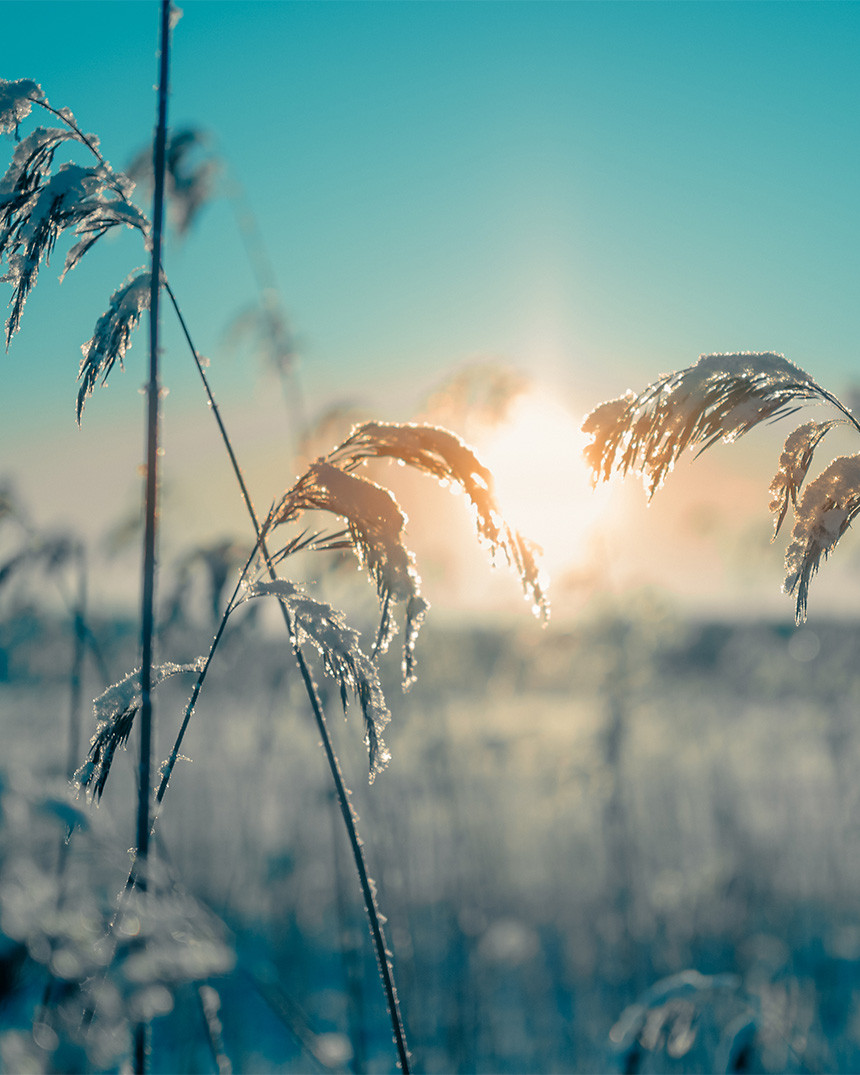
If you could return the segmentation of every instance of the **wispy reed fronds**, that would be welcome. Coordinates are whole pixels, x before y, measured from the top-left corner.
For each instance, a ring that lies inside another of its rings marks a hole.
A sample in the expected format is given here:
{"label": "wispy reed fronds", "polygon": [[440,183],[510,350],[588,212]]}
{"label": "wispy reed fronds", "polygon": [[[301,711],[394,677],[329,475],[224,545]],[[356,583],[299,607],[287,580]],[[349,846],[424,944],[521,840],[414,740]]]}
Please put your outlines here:
{"label": "wispy reed fronds", "polygon": [[608,479],[614,469],[624,475],[631,470],[642,474],[649,497],[660,487],[684,449],[700,444],[702,451],[718,441],[732,442],[766,419],[776,419],[792,412],[794,402],[824,397],[821,389],[809,375],[779,354],[744,352],[703,355],[694,366],[662,377],[637,395],[630,393],[602,404],[589,414],[583,424],[583,431],[592,435],[592,443],[585,448],[585,456],[597,479]]}
{"label": "wispy reed fronds", "polygon": [[431,475],[443,483],[457,485],[466,493],[474,510],[478,535],[489,544],[493,553],[501,551],[510,565],[518,572],[525,594],[531,597],[535,614],[546,620],[549,613],[548,597],[542,586],[537,559],[539,552],[537,546],[509,527],[503,518],[495,497],[491,473],[461,439],[446,429],[429,425],[368,422],[355,429],[348,439],[330,453],[327,459],[347,469],[352,469],[365,460],[373,458],[390,458]]}
{"label": "wispy reed fronds", "polygon": [[217,624],[222,614],[223,604],[222,598],[231,574],[240,567],[247,554],[245,549],[232,540],[222,540],[194,547],[177,562],[176,579],[173,590],[166,602],[166,610],[162,618],[164,627],[184,620],[186,607],[189,602],[192,575],[195,567],[202,568],[206,584],[207,603],[213,622]]}
{"label": "wispy reed fronds", "polygon": [[596,480],[606,480],[614,473],[641,472],[650,499],[685,448],[700,445],[700,453],[718,441],[732,442],[765,420],[776,420],[795,412],[800,404],[811,401],[832,405],[841,415],[835,419],[805,422],[789,434],[784,443],[777,472],[770,485],[770,510],[775,516],[775,537],[791,505],[796,510],[792,541],[786,551],[784,592],[796,595],[796,622],[805,620],[810,580],[860,510],[860,456],[842,457],[834,461],[809,485],[798,503],[798,496],[820,441],[837,424],[850,424],[860,433],[860,426],[848,408],[801,369],[777,353],[742,353],[703,355],[694,366],[660,378],[638,395],[631,393],[600,405],[586,417],[582,429],[593,437],[584,452]]}
{"label": "wispy reed fronds", "polygon": [[459,429],[474,422],[493,426],[505,419],[513,404],[529,387],[529,380],[523,373],[497,360],[483,359],[467,363],[430,394],[422,411],[431,423],[441,422]]}
{"label": "wispy reed fronds", "polygon": [[6,258],[7,270],[2,279],[12,285],[11,312],[6,324],[6,347],[19,328],[24,305],[36,281],[41,262],[47,263],[59,236],[65,229],[72,229],[81,239],[69,250],[63,275],[77,264],[84,253],[105,233],[116,226],[125,225],[146,231],[146,219],[128,200],[131,183],[119,184],[117,177],[102,163],[87,167],[71,163],[63,163],[54,174],[49,173],[57,146],[75,136],[71,132],[39,127],[18,148],[0,186],[0,258]]}
{"label": "wispy reed fronds", "polygon": [[70,537],[64,536],[55,537],[33,537],[25,547],[14,554],[0,565],[0,588],[16,576],[22,569],[37,566],[49,574],[62,569],[80,552],[80,545]]}
{"label": "wispy reed fronds", "polygon": [[273,526],[295,521],[307,510],[320,510],[340,516],[345,520],[353,550],[376,584],[382,610],[375,649],[384,652],[397,628],[391,611],[397,603],[404,603],[406,611],[405,642],[403,656],[403,681],[406,686],[414,680],[414,650],[416,637],[429,606],[421,593],[421,582],[415,567],[414,557],[404,543],[405,515],[390,492],[377,484],[321,459],[311,465],[273,508],[268,526]]}
{"label": "wispy reed fronds", "polygon": [[[107,689],[93,701],[93,711],[97,722],[96,731],[91,740],[87,761],[75,773],[75,781],[96,800],[101,799],[117,748],[126,744],[141,704],[141,672],[138,668]],[[152,686],[154,687],[173,675],[185,672],[200,672],[206,659],[199,658],[193,662],[185,664],[166,663],[152,667]]]}
{"label": "wispy reed fronds", "polygon": [[[186,235],[201,209],[213,196],[215,180],[221,167],[216,158],[206,154],[208,138],[205,132],[197,128],[188,127],[169,132],[166,144],[165,171],[165,193],[174,228],[180,236]],[[153,182],[151,146],[147,146],[134,159],[125,172],[134,181],[151,187]]]}
{"label": "wispy reed fronds", "polygon": [[798,492],[805,479],[816,448],[827,432],[841,421],[838,418],[824,422],[809,421],[803,424],[790,433],[785,440],[779,463],[779,468],[771,483],[770,488],[773,498],[769,506],[772,513],[776,515],[774,526],[774,538],[778,534],[789,506],[796,507]]}
{"label": "wispy reed fronds", "polygon": [[796,618],[798,623],[806,619],[809,583],[819,567],[822,556],[826,559],[860,510],[860,455],[836,458],[815,480],[808,485],[797,507],[792,540],[786,552],[784,591],[788,594],[796,593]]}
{"label": "wispy reed fronds", "polygon": [[91,395],[100,377],[104,386],[117,360],[121,368],[127,351],[131,344],[131,333],[137,328],[144,310],[149,310],[149,294],[152,287],[152,274],[136,268],[122,286],[116,289],[111,297],[111,304],[96,322],[96,329],[89,340],[80,347],[83,355],[77,377],[81,384],[77,391],[77,404],[74,412],[79,427],[84,413],[84,405]]}
{"label": "wispy reed fronds", "polygon": [[346,714],[350,693],[359,702],[364,719],[366,744],[369,756],[371,782],[385,767],[391,758],[381,734],[391,718],[384,698],[376,666],[360,647],[359,633],[347,625],[342,613],[326,603],[310,596],[302,588],[287,580],[253,582],[247,587],[243,599],[274,596],[289,609],[294,644],[298,646],[309,641],[321,656],[324,669],[338,684],[342,706]]}
{"label": "wispy reed fronds", "polygon": [[99,318],[91,339],[81,346],[82,356],[78,377],[81,382],[77,397],[76,418],[80,425],[85,403],[93,391],[98,380],[104,385],[116,362],[122,367],[125,355],[131,343],[131,335],[138,325],[143,311],[149,308],[151,288],[151,272],[136,269],[111,296],[108,310]]}

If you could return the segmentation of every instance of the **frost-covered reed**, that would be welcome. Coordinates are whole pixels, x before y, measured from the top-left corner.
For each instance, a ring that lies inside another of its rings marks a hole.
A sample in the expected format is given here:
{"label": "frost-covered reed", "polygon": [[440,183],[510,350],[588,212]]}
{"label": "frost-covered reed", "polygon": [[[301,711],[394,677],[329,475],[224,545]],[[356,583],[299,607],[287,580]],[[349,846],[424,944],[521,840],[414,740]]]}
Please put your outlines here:
{"label": "frost-covered reed", "polygon": [[585,419],[581,428],[593,438],[584,451],[596,481],[609,479],[613,473],[639,472],[651,498],[686,448],[698,447],[700,453],[719,441],[732,442],[763,422],[788,417],[808,402],[826,404],[838,412],[837,418],[803,423],[788,435],[770,489],[776,536],[791,506],[795,522],[785,559],[784,592],[795,596],[795,613],[798,624],[806,619],[809,585],[822,560],[828,557],[860,509],[860,454],[836,459],[800,493],[818,446],[832,428],[848,424],[860,434],[860,425],[847,407],[800,368],[781,355],[766,351],[702,355],[695,365],[659,378],[638,394],[631,392],[597,406]]}
{"label": "frost-covered reed", "polygon": [[[392,962],[350,799],[327,727],[321,697],[305,652],[308,644],[337,688],[344,711],[352,695],[362,712],[371,781],[390,759],[381,733],[390,719],[376,664],[397,630],[395,614],[402,606],[404,619],[403,687],[415,680],[415,647],[419,628],[428,611],[414,557],[405,542],[407,518],[390,491],[358,472],[371,459],[392,459],[465,491],[474,514],[478,536],[516,571],[537,615],[547,618],[549,605],[540,577],[537,548],[505,522],[495,499],[491,474],[457,436],[436,426],[371,422],[357,427],[345,441],[315,462],[275,500],[266,521],[259,520],[201,360],[165,271],[160,252],[166,177],[176,172],[192,140],[171,141],[166,124],[170,3],[162,0],[158,119],[154,149],[153,222],[132,203],[133,181],[110,168],[94,135],[84,134],[70,110],[51,106],[42,88],[32,80],[0,81],[0,132],[15,132],[38,108],[48,112],[61,126],[39,127],[18,143],[0,187],[0,256],[7,268],[2,279],[12,287],[11,312],[6,324],[6,346],[20,329],[26,301],[61,237],[72,237],[61,279],[110,231],[124,226],[138,231],[146,243],[151,265],[134,271],[114,293],[82,351],[76,409],[78,423],[90,396],[124,360],[145,310],[151,321],[147,416],[147,445],[140,665],[95,699],[95,727],[88,758],[76,773],[79,784],[97,799],[102,796],[116,755],[137,725],[141,739],[135,860],[114,930],[139,886],[152,882],[152,870],[143,871],[155,817],[164,800],[176,759],[211,664],[232,613],[246,601],[273,597],[282,611],[290,645],[325,752],[365,902],[401,1069],[409,1071],[409,1052],[394,983]],[[255,537],[207,655],[187,665],[156,661],[154,657],[159,404],[159,298],[165,294],[179,320],[249,514]],[[368,648],[340,612],[280,573],[294,552],[351,548],[376,586],[381,609],[375,642]],[[160,683],[180,672],[198,672],[170,757],[162,764],[157,790],[150,787],[151,694]],[[145,1024],[157,1010],[140,1011],[134,1046],[134,1069],[146,1069]],[[297,531],[296,524],[309,511],[337,518],[335,528],[325,532]],[[191,219],[206,188],[187,179],[175,188],[190,199],[185,224]],[[54,164],[58,148],[75,146],[86,151],[90,162]],[[94,1019],[92,1001],[84,1000],[88,1023]],[[270,548],[271,542],[290,531],[280,548]]]}

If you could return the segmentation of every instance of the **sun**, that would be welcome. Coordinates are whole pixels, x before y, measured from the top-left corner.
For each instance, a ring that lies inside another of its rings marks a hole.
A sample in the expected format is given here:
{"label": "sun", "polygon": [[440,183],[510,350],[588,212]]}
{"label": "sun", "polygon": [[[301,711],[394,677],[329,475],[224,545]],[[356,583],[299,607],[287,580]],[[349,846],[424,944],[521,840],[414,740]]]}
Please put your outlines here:
{"label": "sun", "polygon": [[609,489],[605,484],[593,489],[590,472],[582,456],[582,449],[587,440],[580,428],[582,419],[546,389],[534,388],[514,399],[505,420],[475,439],[479,456],[493,473],[499,505],[506,520],[543,549],[542,566],[552,579],[586,560],[590,555],[592,540],[609,510]]}

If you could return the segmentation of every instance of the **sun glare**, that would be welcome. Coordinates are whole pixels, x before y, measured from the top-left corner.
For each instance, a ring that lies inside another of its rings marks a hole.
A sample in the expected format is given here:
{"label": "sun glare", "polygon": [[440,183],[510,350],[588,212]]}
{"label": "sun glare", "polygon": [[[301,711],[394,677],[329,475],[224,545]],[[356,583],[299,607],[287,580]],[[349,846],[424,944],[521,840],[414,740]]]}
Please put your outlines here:
{"label": "sun glare", "polygon": [[593,490],[589,471],[582,457],[582,449],[588,438],[580,430],[581,418],[544,390],[532,390],[515,399],[505,420],[476,441],[479,454],[494,475],[499,503],[506,520],[544,549],[543,566],[552,579],[588,558],[590,542],[608,508],[609,488],[604,484]]}

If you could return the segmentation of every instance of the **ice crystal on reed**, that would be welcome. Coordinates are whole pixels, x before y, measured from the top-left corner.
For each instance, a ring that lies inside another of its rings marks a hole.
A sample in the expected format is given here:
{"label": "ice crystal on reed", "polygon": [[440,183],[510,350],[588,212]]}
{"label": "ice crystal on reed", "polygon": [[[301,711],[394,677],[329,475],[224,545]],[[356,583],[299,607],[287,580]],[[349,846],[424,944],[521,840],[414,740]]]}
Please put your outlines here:
{"label": "ice crystal on reed", "polygon": [[[107,689],[93,701],[93,709],[97,722],[96,732],[92,738],[87,760],[75,773],[75,780],[81,788],[87,789],[94,799],[100,799],[104,789],[117,748],[125,744],[131,732],[134,720],[141,704],[141,673],[138,668]],[[200,672],[205,664],[205,658],[201,657],[186,665],[168,662],[152,667],[151,684],[153,688],[169,677],[184,672]]]}
{"label": "ice crystal on reed", "polygon": [[694,366],[660,378],[637,396],[632,393],[600,405],[586,417],[582,429],[593,437],[584,452],[597,480],[607,480],[613,472],[640,471],[652,496],[685,447],[701,444],[700,452],[720,440],[733,441],[764,420],[782,417],[798,409],[792,404],[812,400],[828,403],[840,412],[840,417],[822,422],[810,421],[796,428],[785,440],[777,472],[770,485],[776,536],[791,504],[795,506],[796,519],[791,542],[786,552],[784,592],[796,595],[796,621],[805,620],[810,580],[860,510],[860,455],[837,458],[806,489],[798,504],[798,495],[819,442],[834,425],[847,422],[860,429],[851,412],[800,368],[776,353],[743,353],[703,355]]}
{"label": "ice crystal on reed", "polygon": [[117,291],[112,294],[108,310],[99,318],[92,338],[80,348],[83,354],[78,377],[81,382],[77,398],[76,415],[79,425],[86,400],[91,394],[99,377],[104,385],[116,361],[122,366],[124,357],[130,345],[130,339],[144,309],[148,309],[150,304],[151,273],[136,269]]}
{"label": "ice crystal on reed", "polygon": [[506,524],[502,517],[494,495],[492,475],[463,441],[445,428],[427,425],[368,422],[355,429],[347,440],[328,456],[333,461],[349,470],[368,458],[392,458],[444,481],[454,483],[463,489],[475,510],[478,535],[488,542],[493,551],[501,550],[509,563],[518,573],[527,596],[531,595],[536,613],[545,620],[549,613],[549,603],[540,581],[536,546]]}
{"label": "ice crystal on reed", "polygon": [[29,79],[10,81],[0,79],[0,135],[17,131],[18,123],[29,115],[35,100],[45,100],[44,94],[40,85]]}
{"label": "ice crystal on reed", "polygon": [[796,592],[796,619],[798,623],[805,621],[809,586],[812,577],[819,568],[821,557],[827,558],[860,509],[860,455],[838,457],[813,481],[808,485],[796,509],[796,519],[791,542],[786,552],[784,591],[789,594]]}
{"label": "ice crystal on reed", "polygon": [[350,691],[361,705],[365,726],[365,742],[368,749],[371,781],[388,763],[390,756],[382,737],[382,732],[391,719],[383,694],[376,666],[360,648],[358,632],[347,625],[342,613],[326,603],[313,598],[298,586],[287,580],[250,583],[242,600],[270,596],[278,598],[288,608],[295,644],[299,645],[308,640],[321,655],[325,671],[339,684],[341,702],[346,713]]}
{"label": "ice crystal on reed", "polygon": [[29,160],[14,159],[2,183],[3,194],[0,198],[0,257],[5,256],[9,271],[1,278],[13,286],[12,311],[6,323],[6,347],[18,329],[26,299],[35,284],[41,262],[48,262],[61,231],[72,227],[82,238],[67,256],[64,274],[78,262],[85,251],[113,226],[126,225],[145,230],[145,219],[125,198],[125,189],[105,166],[86,167],[64,163],[53,176],[47,174],[54,151],[61,139],[48,129],[41,140],[33,143]]}
{"label": "ice crystal on reed", "polygon": [[294,521],[306,510],[323,510],[345,518],[356,555],[376,583],[382,609],[376,649],[385,651],[396,629],[392,614],[392,606],[400,602],[405,603],[407,620],[403,664],[404,685],[414,679],[414,643],[421,622],[429,606],[420,593],[420,579],[414,565],[414,557],[402,541],[406,518],[389,491],[374,483],[322,460],[317,460],[284,495],[273,509],[270,526]]}
{"label": "ice crystal on reed", "polygon": [[798,493],[810,466],[815,449],[823,437],[834,425],[839,424],[839,418],[824,422],[811,421],[803,424],[790,433],[785,441],[779,464],[779,468],[771,483],[770,488],[773,498],[769,506],[772,513],[776,515],[773,537],[777,535],[787,512],[789,504],[796,506]]}
{"label": "ice crystal on reed", "polygon": [[75,138],[74,132],[66,129],[38,127],[18,144],[5,174],[0,184],[0,223],[5,228],[11,216],[39,186],[41,182],[50,172],[55,152],[61,143]]}
{"label": "ice crystal on reed", "polygon": [[768,351],[702,355],[695,365],[660,378],[638,395],[631,393],[600,405],[586,417],[582,429],[594,438],[584,452],[597,480],[607,480],[614,469],[624,475],[631,470],[641,472],[650,498],[655,493],[685,448],[700,444],[703,451],[719,440],[733,441],[766,419],[775,419],[791,412],[791,403],[821,396],[821,389],[809,375],[782,356]]}

